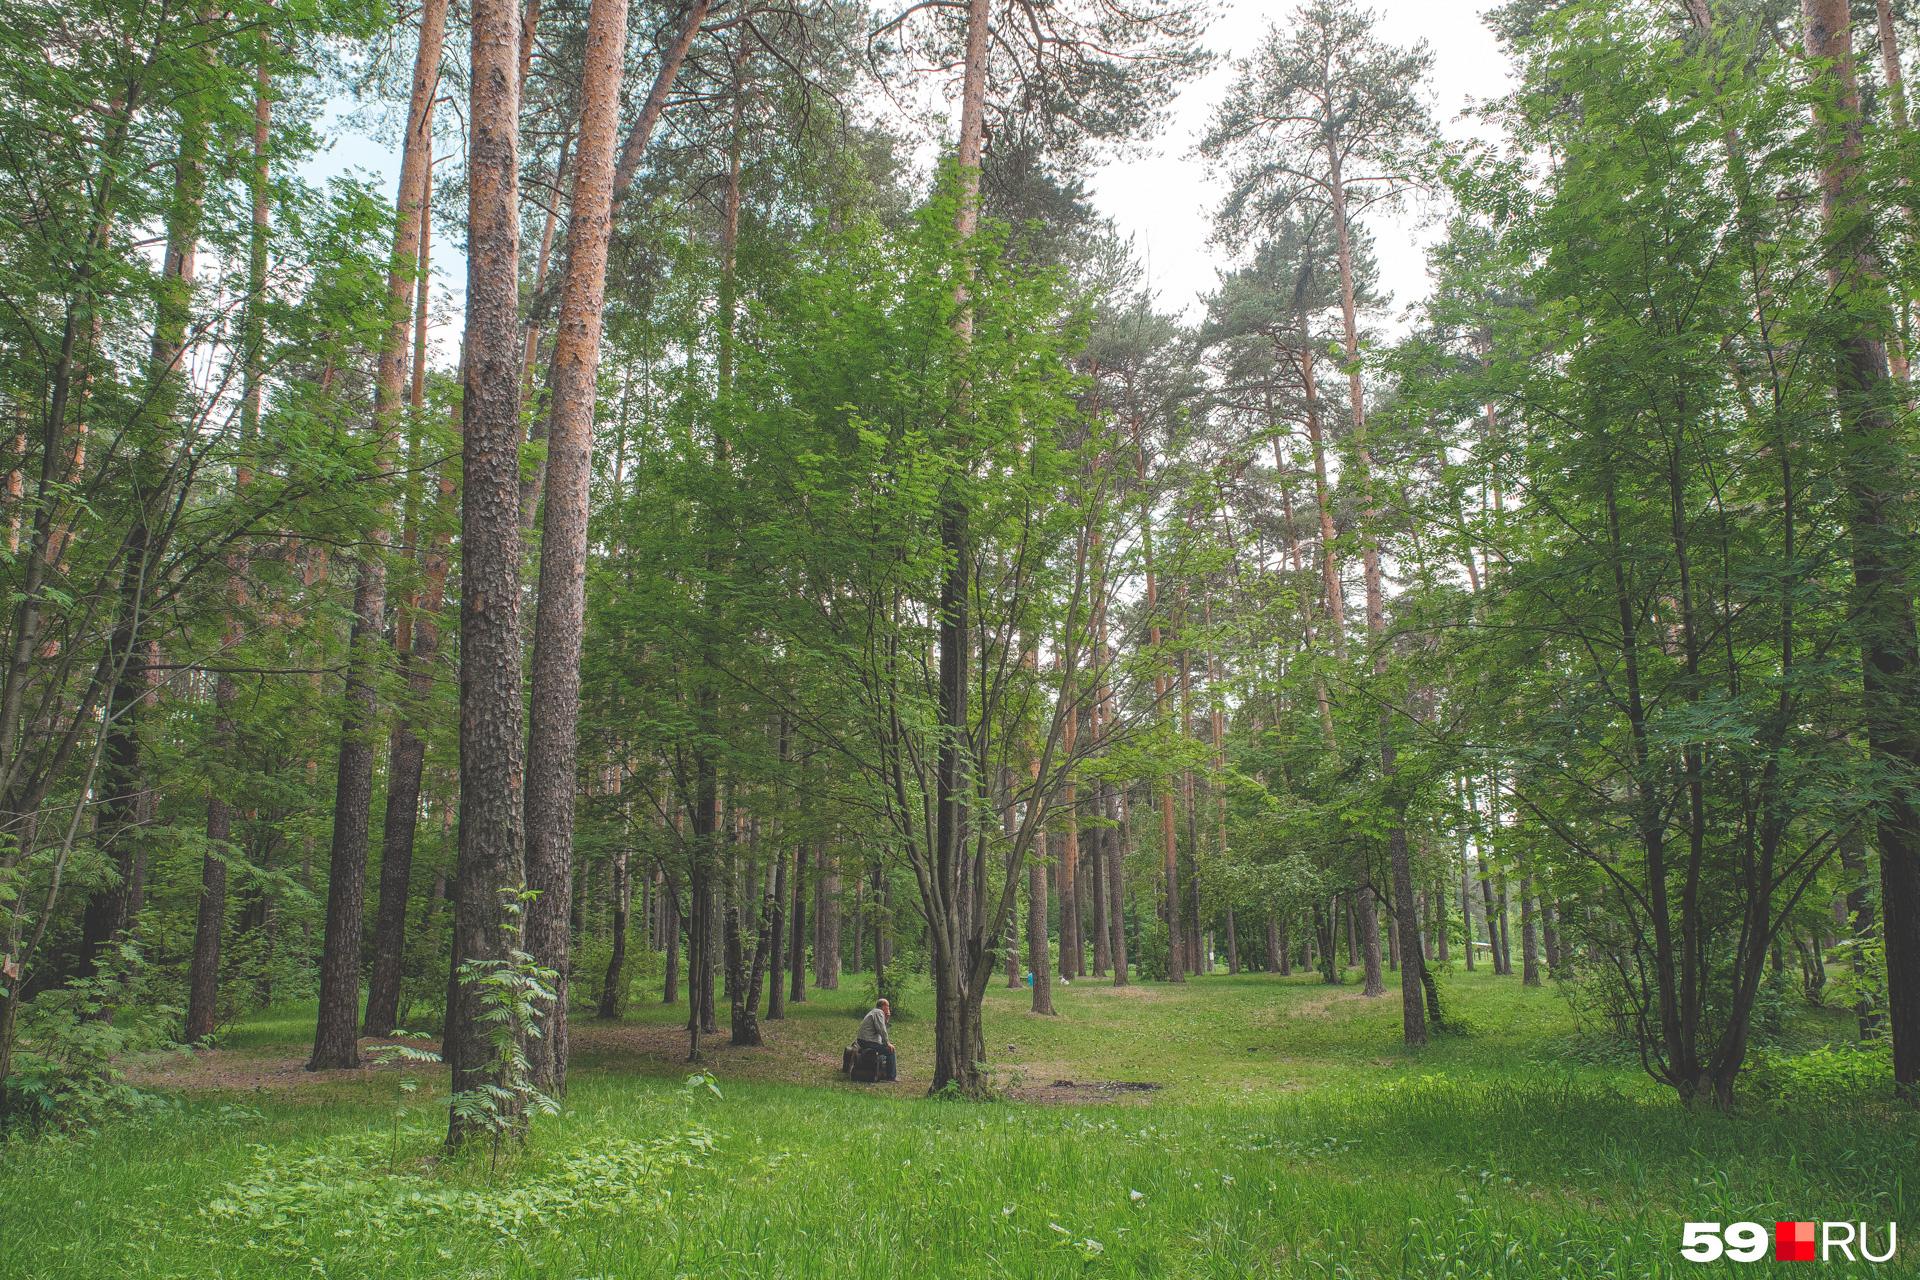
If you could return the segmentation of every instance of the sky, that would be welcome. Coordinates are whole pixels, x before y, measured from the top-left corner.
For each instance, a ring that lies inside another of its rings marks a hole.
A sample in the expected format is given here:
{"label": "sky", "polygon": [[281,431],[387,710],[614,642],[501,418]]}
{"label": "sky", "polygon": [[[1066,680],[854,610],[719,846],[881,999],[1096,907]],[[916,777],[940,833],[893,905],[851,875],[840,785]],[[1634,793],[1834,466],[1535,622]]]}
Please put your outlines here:
{"label": "sky", "polygon": [[[1232,77],[1230,58],[1249,51],[1270,23],[1287,19],[1295,0],[1223,0],[1221,16],[1209,30],[1208,44],[1227,56],[1210,74],[1191,83],[1172,105],[1164,132],[1128,157],[1104,163],[1090,176],[1089,189],[1098,210],[1133,240],[1160,309],[1198,318],[1204,296],[1215,287],[1222,251],[1209,241],[1212,213],[1223,193],[1194,151]],[[1384,40],[1403,47],[1424,39],[1434,52],[1429,92],[1433,113],[1448,136],[1464,136],[1474,131],[1461,117],[1474,103],[1500,96],[1510,86],[1505,61],[1481,19],[1483,0],[1366,0],[1379,16],[1377,31]],[[1429,210],[1416,202],[1397,212],[1370,214],[1381,283],[1389,301],[1385,327],[1397,330],[1396,317],[1426,291],[1425,251],[1439,233]],[[399,162],[392,144],[371,137],[350,115],[351,103],[335,103],[320,131],[331,144],[304,167],[307,179],[318,182],[352,170],[371,177],[392,198]],[[432,334],[438,364],[456,347],[465,264],[457,243],[444,235],[435,240],[436,316]]]}
{"label": "sky", "polygon": [[[1214,288],[1222,250],[1209,242],[1212,212],[1224,194],[1194,152],[1233,76],[1231,65],[1226,62],[1190,85],[1173,104],[1169,126],[1142,157],[1108,163],[1093,175],[1091,190],[1098,208],[1133,240],[1161,309],[1197,318],[1203,296]],[[1369,0],[1380,19],[1376,29],[1383,40],[1404,47],[1424,39],[1434,52],[1429,103],[1447,136],[1466,136],[1474,130],[1459,118],[1472,104],[1501,96],[1510,86],[1505,59],[1479,15],[1490,5],[1474,0]],[[1395,312],[1425,295],[1425,249],[1437,237],[1430,210],[1416,204],[1396,214],[1377,216],[1372,227],[1381,282]],[[1292,0],[1233,0],[1209,32],[1209,45],[1231,58],[1250,51],[1266,28],[1292,11]]]}

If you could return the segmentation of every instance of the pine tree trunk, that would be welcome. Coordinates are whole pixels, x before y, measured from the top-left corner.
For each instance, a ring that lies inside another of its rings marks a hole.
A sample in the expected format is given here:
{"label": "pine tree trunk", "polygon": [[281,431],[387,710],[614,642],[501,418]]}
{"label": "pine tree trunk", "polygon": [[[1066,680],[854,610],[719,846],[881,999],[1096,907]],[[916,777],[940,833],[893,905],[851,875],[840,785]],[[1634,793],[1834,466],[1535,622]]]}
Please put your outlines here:
{"label": "pine tree trunk", "polygon": [[631,899],[629,876],[629,852],[621,847],[612,856],[612,943],[609,961],[602,984],[596,1015],[603,1020],[617,1019],[620,1014],[620,998],[625,986],[624,966],[626,958]]}
{"label": "pine tree trunk", "polygon": [[[1869,752],[1892,775],[1909,776],[1920,768],[1920,733],[1913,724],[1917,651],[1911,587],[1908,581],[1912,530],[1902,432],[1887,371],[1884,336],[1886,297],[1872,238],[1874,224],[1862,208],[1860,100],[1854,77],[1848,5],[1842,0],[1803,0],[1806,51],[1827,87],[1815,112],[1829,150],[1821,181],[1828,274],[1838,306],[1849,310],[1834,322],[1836,394],[1845,452],[1843,464]],[[1898,788],[1878,813],[1877,836],[1881,865],[1881,907],[1896,1088],[1909,1092],[1920,1089],[1920,811],[1907,788]]]}
{"label": "pine tree trunk", "polygon": [[[91,976],[108,944],[136,921],[140,897],[146,803],[139,727],[150,693],[145,632],[150,589],[166,549],[161,517],[169,488],[160,470],[172,431],[155,431],[160,443],[141,443],[132,464],[143,499],[132,504],[132,522],[125,536],[117,616],[108,640],[108,662],[113,674],[105,715],[104,778],[98,828],[100,843],[113,849],[117,881],[92,893],[83,912],[79,973]],[[206,188],[210,125],[208,106],[199,92],[188,92],[179,102],[180,126],[172,192],[165,211],[166,241],[149,353],[147,410],[160,423],[174,416],[184,387],[186,346]],[[22,627],[15,639],[16,650],[31,628]],[[10,695],[23,686],[19,679],[10,682]]]}
{"label": "pine tree trunk", "polygon": [[1512,955],[1510,943],[1511,909],[1510,895],[1504,873],[1493,874],[1489,882],[1494,894],[1493,923],[1490,929],[1499,957],[1498,972],[1509,977],[1513,974]]}
{"label": "pine tree trunk", "polygon": [[[1061,799],[1061,819],[1060,856],[1057,864],[1060,892],[1059,971],[1062,978],[1069,979],[1080,976],[1081,946],[1077,883],[1079,870],[1077,787],[1069,774]],[[1070,758],[1076,747],[1078,708],[1070,705],[1064,716],[1062,748]],[[1061,696],[1073,704],[1076,696],[1071,689],[1063,689]]]}
{"label": "pine tree trunk", "polygon": [[[1029,857],[1027,868],[1027,965],[1033,979],[1030,1011],[1049,1016],[1055,1012],[1051,1002],[1051,980],[1048,929],[1048,857]],[[1041,849],[1047,848],[1043,835]]]}
{"label": "pine tree trunk", "polygon": [[662,912],[665,956],[662,995],[662,1004],[671,1005],[677,1002],[680,975],[682,923],[679,908],[679,888],[669,877],[663,886],[662,901]]}
{"label": "pine tree trunk", "polygon": [[[406,675],[408,703],[396,718],[389,740],[388,793],[383,823],[382,864],[364,1035],[390,1035],[397,1021],[405,941],[405,920],[426,750],[415,721],[432,690],[441,635],[440,618],[450,563],[450,534],[443,526],[428,543],[423,566],[424,585],[406,616],[412,621],[410,650],[397,642]],[[424,415],[428,312],[430,288],[431,134],[420,140],[430,157],[423,181],[410,403],[414,415]],[[438,483],[438,502],[443,513],[452,513],[458,501],[452,469],[443,465]]]}
{"label": "pine tree trunk", "polygon": [[568,1056],[569,932],[573,874],[573,841],[591,458],[612,208],[611,184],[626,42],[628,0],[593,0],[588,13],[579,134],[567,240],[566,268],[550,381],[551,404],[537,605],[530,675],[531,692],[526,801],[528,887],[538,893],[527,913],[527,949],[540,964],[555,971],[554,1000],[541,1019],[543,1033],[528,1042],[532,1079],[547,1093],[564,1091]]}
{"label": "pine tree trunk", "polygon": [[835,859],[823,844],[820,851],[821,875],[819,879],[816,920],[819,931],[819,938],[815,951],[815,987],[831,991],[838,988],[841,968],[840,878]]}
{"label": "pine tree trunk", "polygon": [[807,923],[805,906],[806,896],[806,845],[797,842],[793,857],[794,861],[790,958],[791,970],[788,998],[791,1004],[803,1003],[806,999],[806,948],[805,944]]}
{"label": "pine tree trunk", "polygon": [[1116,787],[1106,783],[1105,794],[1108,821],[1115,823],[1106,842],[1107,864],[1107,890],[1109,897],[1109,924],[1112,935],[1111,945],[1114,986],[1126,986],[1129,982],[1128,967],[1129,963],[1126,914],[1125,853],[1127,841],[1127,826],[1119,810],[1122,802]]}
{"label": "pine tree trunk", "polygon": [[772,855],[774,861],[771,917],[768,927],[770,949],[767,965],[770,975],[766,1016],[769,1021],[785,1019],[786,988],[785,954],[787,889],[789,857],[776,847]]}
{"label": "pine tree trunk", "polygon": [[[230,805],[217,790],[209,796],[206,835],[209,848],[202,861],[202,879],[193,950],[189,973],[189,1000],[184,1039],[186,1044],[199,1044],[211,1038],[217,1022],[218,986],[222,934],[227,904],[227,859],[232,826]],[[216,741],[231,743],[231,719],[228,711],[235,696],[231,679],[222,675],[216,690]]]}
{"label": "pine tree trunk", "polygon": [[[361,943],[377,715],[377,683],[383,663],[387,578],[386,549],[376,533],[356,564],[354,615],[347,662],[346,699],[338,757],[326,924],[320,968],[319,1016],[309,1070],[356,1066]],[[423,8],[399,183],[398,215],[388,275],[388,323],[378,360],[372,430],[377,452],[383,454],[397,434],[403,415],[415,275],[418,269],[429,159],[428,139],[445,27],[445,4],[436,2]]]}
{"label": "pine tree trunk", "polygon": [[[235,498],[244,498],[252,477],[245,453],[257,437],[263,398],[264,319],[270,210],[268,147],[271,119],[270,74],[264,57],[257,66],[252,138],[251,227],[248,255],[248,290],[242,338],[241,462],[235,467]],[[189,997],[184,1040],[191,1045],[211,1037],[216,1026],[222,943],[227,907],[227,845],[232,833],[232,807],[227,797],[216,790],[208,796],[207,852],[203,859],[202,881],[188,981]],[[223,671],[216,679],[213,744],[216,755],[229,760],[236,744],[231,709],[238,693],[231,675]],[[246,602],[244,555],[229,555],[231,615],[223,635],[223,651],[231,652],[241,639],[238,617]]]}
{"label": "pine tree trunk", "polygon": [[[1108,921],[1108,898],[1105,887],[1106,863],[1102,847],[1110,833],[1103,827],[1089,831],[1087,852],[1083,860],[1088,876],[1088,893],[1091,907],[1092,961],[1090,977],[1105,977],[1111,961],[1111,942]],[[1097,806],[1099,797],[1096,788],[1094,800]]]}
{"label": "pine tree trunk", "polygon": [[[459,977],[462,965],[501,962],[519,941],[502,893],[525,883],[524,783],[518,502],[520,418],[518,327],[518,14],[508,0],[473,0],[470,9],[468,272],[464,352],[460,707],[460,804],[453,961],[445,1050],[455,1091],[471,1090],[493,1080],[494,1057],[477,992]],[[469,1137],[470,1125],[456,1114],[450,1122],[450,1145]]]}

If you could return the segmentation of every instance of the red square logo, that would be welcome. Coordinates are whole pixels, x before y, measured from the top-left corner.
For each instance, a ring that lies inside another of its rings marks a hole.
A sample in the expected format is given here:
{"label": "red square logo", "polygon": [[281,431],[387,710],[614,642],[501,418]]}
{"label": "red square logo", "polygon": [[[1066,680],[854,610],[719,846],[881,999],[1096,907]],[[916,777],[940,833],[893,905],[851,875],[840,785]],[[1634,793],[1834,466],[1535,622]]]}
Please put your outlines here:
{"label": "red square logo", "polygon": [[1774,1254],[1776,1261],[1815,1261],[1815,1244],[1816,1224],[1809,1222],[1776,1222],[1774,1236]]}

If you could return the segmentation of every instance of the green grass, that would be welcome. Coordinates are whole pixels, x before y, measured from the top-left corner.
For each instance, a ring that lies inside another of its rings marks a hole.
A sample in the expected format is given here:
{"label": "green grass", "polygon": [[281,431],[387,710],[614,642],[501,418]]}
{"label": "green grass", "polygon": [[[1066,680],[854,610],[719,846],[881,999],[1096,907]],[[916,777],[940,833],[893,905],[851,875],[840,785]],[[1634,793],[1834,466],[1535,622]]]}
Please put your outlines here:
{"label": "green grass", "polygon": [[[769,1048],[713,1054],[721,1095],[684,1087],[673,1011],[650,1006],[613,1031],[584,1024],[566,1114],[537,1124],[530,1146],[490,1174],[483,1152],[437,1164],[445,1086],[423,1072],[421,1095],[402,1095],[398,1070],[322,1083],[288,1082],[309,1030],[304,1010],[277,1010],[236,1030],[219,1060],[230,1086],[257,1072],[264,1089],[167,1089],[157,1107],[82,1137],[0,1147],[0,1276],[943,1277],[1105,1276],[1616,1277],[1716,1274],[1678,1258],[1681,1222],[1823,1218],[1913,1222],[1920,1161],[1920,1117],[1890,1104],[1788,1108],[1750,1102],[1731,1116],[1687,1112],[1628,1066],[1576,1061],[1563,1001],[1486,974],[1452,976],[1448,995],[1474,1029],[1413,1055],[1397,1047],[1397,1000],[1260,975],[1114,990],[1092,982],[1056,992],[1058,1019],[1025,1013],[1026,992],[993,991],[987,1046],[1015,1098],[1051,1096],[1054,1080],[1151,1082],[1164,1088],[1123,1105],[948,1104],[923,1098],[931,1019],[898,1023],[904,1082],[892,1091],[842,1085],[831,1073],[861,1004],[862,975],[769,1026]],[[1903,1274],[1901,1261],[1856,1273]]]}

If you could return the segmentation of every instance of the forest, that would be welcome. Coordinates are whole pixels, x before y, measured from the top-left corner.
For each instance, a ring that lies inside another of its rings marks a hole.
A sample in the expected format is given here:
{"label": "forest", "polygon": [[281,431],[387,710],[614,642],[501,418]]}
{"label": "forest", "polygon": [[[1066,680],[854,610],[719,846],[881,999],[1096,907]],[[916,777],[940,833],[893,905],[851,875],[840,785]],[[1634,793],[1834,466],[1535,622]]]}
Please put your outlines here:
{"label": "forest", "polygon": [[[1894,1275],[1920,1225],[1920,392],[1920,142],[1903,84],[1920,46],[1911,0],[1035,0],[18,0],[0,37],[0,1191],[0,1276],[1647,1276],[1806,1257]],[[1196,279],[1168,280],[1113,206],[1107,177],[1171,145],[1205,174]],[[898,1054],[898,1082],[847,1080],[840,1052],[877,1024]],[[1499,65],[1459,66],[1408,29],[1477,28]],[[326,158],[348,138],[381,172]]]}

